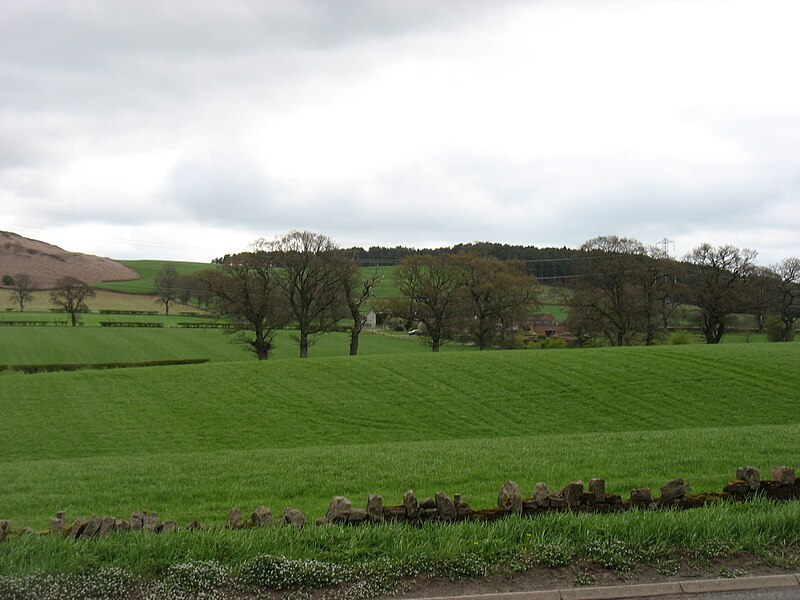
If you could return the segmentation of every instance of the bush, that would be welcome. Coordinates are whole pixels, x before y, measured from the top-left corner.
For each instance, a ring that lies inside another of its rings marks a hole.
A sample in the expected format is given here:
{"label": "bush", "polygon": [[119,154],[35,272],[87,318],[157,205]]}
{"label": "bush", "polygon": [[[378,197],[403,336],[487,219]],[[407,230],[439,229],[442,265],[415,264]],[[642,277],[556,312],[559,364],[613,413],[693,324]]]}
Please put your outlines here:
{"label": "bush", "polygon": [[540,349],[558,349],[567,348],[567,341],[561,338],[547,337],[542,340],[539,344]]}
{"label": "bush", "polygon": [[783,320],[779,317],[775,315],[769,315],[765,321],[765,327],[768,341],[777,342],[786,341],[790,342],[794,340],[795,336],[795,332],[793,328],[789,330],[788,335],[785,335],[785,326]]}
{"label": "bush", "polygon": [[669,337],[669,343],[673,345],[683,345],[692,344],[694,337],[694,335],[688,331],[680,330],[672,333]]}

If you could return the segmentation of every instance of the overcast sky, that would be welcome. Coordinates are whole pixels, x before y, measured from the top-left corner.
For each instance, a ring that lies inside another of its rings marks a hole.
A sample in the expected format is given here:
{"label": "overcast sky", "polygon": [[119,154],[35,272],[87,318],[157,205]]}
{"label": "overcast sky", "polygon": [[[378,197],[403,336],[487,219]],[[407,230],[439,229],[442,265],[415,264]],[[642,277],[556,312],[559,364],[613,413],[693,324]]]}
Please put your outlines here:
{"label": "overcast sky", "polygon": [[245,249],[252,240],[302,228],[327,234],[342,246],[398,245],[429,247],[474,241],[574,247],[597,235],[616,234],[654,243],[665,237],[675,241],[673,256],[682,256],[704,241],[756,248],[762,265],[800,254],[800,3],[795,0],[218,0],[30,0],[0,3],[0,228],[79,251],[120,258],[204,260]]}

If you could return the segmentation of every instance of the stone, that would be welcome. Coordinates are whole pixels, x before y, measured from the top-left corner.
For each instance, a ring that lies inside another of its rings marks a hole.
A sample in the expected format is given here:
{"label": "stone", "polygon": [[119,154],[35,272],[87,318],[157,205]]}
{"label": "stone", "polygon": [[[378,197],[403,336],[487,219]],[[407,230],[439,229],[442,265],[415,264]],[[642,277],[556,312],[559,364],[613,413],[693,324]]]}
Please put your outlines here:
{"label": "stone", "polygon": [[96,535],[100,538],[106,537],[115,531],[116,522],[116,518],[109,516],[104,516],[101,521],[100,527]]}
{"label": "stone", "polygon": [[552,508],[563,508],[567,506],[566,502],[563,496],[560,492],[551,492],[548,498],[548,506]]}
{"label": "stone", "polygon": [[115,531],[125,532],[129,532],[131,529],[131,525],[129,520],[115,520]]}
{"label": "stone", "polygon": [[383,511],[383,516],[385,520],[393,521],[397,521],[404,520],[407,516],[407,508],[404,506],[384,506]]}
{"label": "stone", "polygon": [[474,512],[468,503],[462,501],[462,502],[456,505],[456,513],[459,518],[468,518],[472,516]]}
{"label": "stone", "polygon": [[522,494],[519,485],[515,482],[511,480],[505,480],[498,494],[498,508],[507,512],[518,513],[522,513]]}
{"label": "stone", "polygon": [[147,531],[153,533],[157,532],[158,526],[158,517],[157,513],[152,513],[144,512],[143,517],[142,530]]}
{"label": "stone", "polygon": [[541,507],[545,507],[549,506],[550,491],[545,483],[541,482],[538,482],[535,487],[534,494],[534,501],[536,505]]}
{"label": "stone", "polygon": [[317,527],[327,525],[329,524],[328,520],[324,517],[318,517],[314,522],[314,526]]}
{"label": "stone", "polygon": [[723,491],[731,496],[738,497],[748,496],[753,491],[748,483],[742,480],[735,480],[729,482],[723,487]]}
{"label": "stone", "polygon": [[260,506],[251,514],[251,522],[253,527],[259,528],[270,527],[272,524],[272,511],[268,507]]}
{"label": "stone", "polygon": [[204,531],[208,529],[208,526],[202,523],[195,519],[193,519],[186,527],[187,530],[202,530]]}
{"label": "stone", "polygon": [[299,529],[304,527],[306,523],[306,519],[303,513],[299,510],[295,508],[287,508],[284,512],[283,519],[284,523],[291,526]]}
{"label": "stone", "polygon": [[366,511],[369,519],[374,522],[380,522],[384,520],[383,505],[383,499],[381,495],[371,494],[368,497]]}
{"label": "stone", "polygon": [[453,500],[456,506],[457,506],[462,503],[462,494],[458,493],[454,494]]}
{"label": "stone", "polygon": [[134,512],[131,516],[130,523],[131,521],[131,531],[140,531],[142,528],[144,517],[143,513],[139,512]]}
{"label": "stone", "polygon": [[80,535],[81,539],[90,539],[94,537],[98,532],[101,526],[102,522],[100,518],[94,514],[84,528]]}
{"label": "stone", "polygon": [[438,512],[436,508],[421,508],[418,516],[420,520],[427,520],[432,518],[436,516]]}
{"label": "stone", "polygon": [[87,524],[85,520],[80,518],[76,518],[74,522],[70,526],[67,531],[67,535],[75,539],[79,538]]}
{"label": "stone", "polygon": [[64,527],[65,525],[63,520],[57,518],[50,517],[49,522],[51,535],[62,536],[64,535]]}
{"label": "stone", "polygon": [[436,504],[434,498],[428,497],[419,502],[419,509],[436,509]]}
{"label": "stone", "polygon": [[11,520],[0,520],[0,542],[6,541],[9,537],[11,533]]}
{"label": "stone", "polygon": [[661,496],[661,500],[664,502],[669,502],[676,499],[685,497],[693,488],[681,478],[677,478],[668,482],[660,488]]}
{"label": "stone", "polygon": [[606,501],[605,486],[605,481],[602,479],[591,479],[589,483],[589,491],[593,496],[594,502],[599,503],[603,503]]}
{"label": "stone", "polygon": [[437,491],[435,495],[435,506],[440,518],[444,520],[454,520],[457,516],[456,506],[452,500],[443,492]]}
{"label": "stone", "polygon": [[169,533],[177,531],[177,523],[173,520],[168,519],[163,522],[161,528],[161,533]]}
{"label": "stone", "polygon": [[347,522],[351,511],[352,511],[352,502],[347,498],[343,496],[334,496],[331,500],[325,516],[330,523]]}
{"label": "stone", "polygon": [[744,481],[748,484],[749,488],[754,491],[759,489],[761,481],[760,469],[753,467],[739,467],[736,472],[736,479]]}
{"label": "stone", "polygon": [[631,503],[636,504],[644,504],[649,505],[652,501],[652,497],[651,492],[649,488],[637,488],[632,490],[631,489],[630,499]]}
{"label": "stone", "polygon": [[418,514],[419,508],[418,502],[413,490],[409,489],[411,490],[406,491],[403,498],[403,505],[405,509],[405,513],[408,518],[411,519],[417,518]]}
{"label": "stone", "polygon": [[240,529],[242,526],[242,511],[235,507],[230,509],[229,513],[224,526],[227,529]]}
{"label": "stone", "polygon": [[348,516],[348,522],[357,523],[365,521],[368,517],[367,511],[364,509],[356,508],[352,508]]}
{"label": "stone", "polygon": [[617,507],[621,506],[622,504],[622,500],[621,496],[617,495],[608,495],[606,498],[606,502],[611,505]]}
{"label": "stone", "polygon": [[772,468],[772,480],[777,482],[781,485],[794,485],[796,477],[794,467],[781,466]]}
{"label": "stone", "polygon": [[566,485],[561,492],[561,494],[566,504],[569,508],[574,509],[578,507],[583,493],[584,485],[582,480],[576,480]]}

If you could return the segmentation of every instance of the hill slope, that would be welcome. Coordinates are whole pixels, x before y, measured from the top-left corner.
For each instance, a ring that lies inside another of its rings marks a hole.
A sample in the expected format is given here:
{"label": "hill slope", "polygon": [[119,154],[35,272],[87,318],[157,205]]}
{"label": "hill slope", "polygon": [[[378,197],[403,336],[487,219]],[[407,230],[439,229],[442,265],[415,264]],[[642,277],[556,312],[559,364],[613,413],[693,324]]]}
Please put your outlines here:
{"label": "hill slope", "polygon": [[491,505],[504,478],[512,478],[529,491],[538,480],[556,487],[578,478],[605,477],[615,494],[643,485],[657,486],[676,476],[686,477],[698,491],[720,488],[737,467],[748,463],[763,469],[780,464],[799,465],[800,413],[800,344],[743,344],[726,346],[690,346],[557,351],[323,358],[317,360],[214,364],[153,369],[1,376],[0,380],[0,515],[42,527],[53,510],[66,510],[72,515],[125,514],[146,508],[179,520],[222,521],[231,505],[247,509],[266,503],[276,511],[291,505],[319,517],[331,496],[344,493],[356,502],[375,492],[396,503],[410,486],[425,496],[439,490],[464,493],[475,506]]}
{"label": "hill slope", "polygon": [[0,276],[5,275],[27,274],[32,278],[34,286],[38,289],[52,288],[59,277],[70,276],[75,277],[89,283],[112,280],[121,280],[136,279],[140,276],[136,272],[117,261],[103,257],[66,251],[59,247],[36,240],[26,238],[11,232],[0,231]]}

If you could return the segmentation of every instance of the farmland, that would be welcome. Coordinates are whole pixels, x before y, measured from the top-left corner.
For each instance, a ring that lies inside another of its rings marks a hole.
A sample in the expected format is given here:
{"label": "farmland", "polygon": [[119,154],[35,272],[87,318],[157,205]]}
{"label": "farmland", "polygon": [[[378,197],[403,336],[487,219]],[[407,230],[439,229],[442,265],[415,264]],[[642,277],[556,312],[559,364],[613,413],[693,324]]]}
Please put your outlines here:
{"label": "farmland", "polygon": [[321,515],[331,495],[344,494],[356,499],[378,492],[394,503],[410,486],[428,495],[439,489],[463,493],[473,505],[492,505],[500,482],[508,476],[530,489],[537,480],[558,486],[577,478],[606,477],[610,489],[621,493],[640,485],[656,486],[677,475],[687,477],[697,489],[719,489],[735,467],[748,462],[761,467],[799,463],[800,390],[800,344],[736,344],[728,345],[603,349],[563,352],[514,352],[386,355],[204,365],[138,370],[3,376],[0,431],[1,515],[41,528],[56,509],[74,514],[127,514],[142,507],[176,519],[221,522],[230,506],[296,506],[313,515]]}

